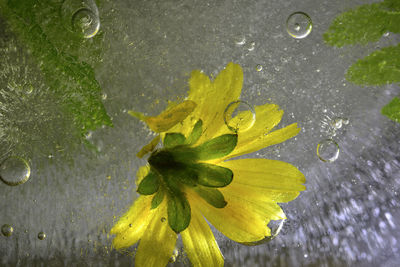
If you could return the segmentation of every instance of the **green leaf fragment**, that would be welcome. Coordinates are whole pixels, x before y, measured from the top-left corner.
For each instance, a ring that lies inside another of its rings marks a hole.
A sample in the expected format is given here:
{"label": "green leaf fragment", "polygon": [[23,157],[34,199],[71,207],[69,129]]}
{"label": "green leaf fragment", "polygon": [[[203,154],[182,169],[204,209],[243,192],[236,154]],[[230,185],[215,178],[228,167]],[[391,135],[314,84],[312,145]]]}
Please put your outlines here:
{"label": "green leaf fragment", "polygon": [[152,141],[148,144],[142,147],[142,149],[137,153],[137,157],[141,158],[148,153],[153,151],[158,144],[160,139],[160,135],[157,135],[156,137],[152,139]]}
{"label": "green leaf fragment", "polygon": [[386,47],[376,51],[364,58],[359,60],[351,66],[348,70],[346,74],[346,78],[350,81],[356,84],[363,85],[384,85],[384,84],[400,82],[400,44],[396,46]]}
{"label": "green leaf fragment", "polygon": [[222,193],[217,189],[199,186],[193,188],[194,191],[208,203],[216,208],[224,208],[227,204]]}
{"label": "green leaf fragment", "polygon": [[397,33],[400,32],[400,18],[397,14],[393,14],[384,9],[386,4],[382,3],[376,3],[374,4],[369,4],[363,5],[355,9],[343,13],[336,17],[326,33],[324,35],[325,42],[333,46],[341,47],[345,45],[356,44],[366,44],[369,42],[374,42],[379,40],[384,33],[389,31]]}
{"label": "green leaf fragment", "polygon": [[[111,118],[107,115],[101,99],[101,89],[99,83],[96,81],[93,69],[90,65],[78,59],[81,51],[87,44],[83,42],[81,38],[65,30],[59,14],[62,3],[58,3],[46,0],[42,1],[26,0],[27,1],[0,1],[0,13],[7,21],[11,29],[30,52],[33,58],[35,58],[46,82],[50,89],[58,96],[64,100],[63,107],[68,114],[73,116],[74,122],[76,126],[81,132],[83,137],[89,130],[94,130],[100,126],[105,125],[112,126]],[[96,40],[90,43],[96,44]]]}
{"label": "green leaf fragment", "polygon": [[139,194],[144,195],[151,195],[158,191],[160,183],[160,181],[158,175],[151,171],[150,171],[148,175],[145,177],[143,179],[139,185],[137,191]]}
{"label": "green leaf fragment", "polygon": [[180,145],[184,144],[186,139],[184,135],[179,133],[168,133],[165,135],[164,142],[164,147],[167,148],[171,148]]}
{"label": "green leaf fragment", "polygon": [[227,155],[233,151],[236,146],[238,137],[236,134],[225,134],[207,141],[200,145],[192,149],[196,152],[198,160],[209,160],[214,159],[221,158]]}
{"label": "green leaf fragment", "polygon": [[400,98],[398,97],[396,97],[392,99],[391,102],[382,108],[381,113],[389,118],[394,121],[398,123],[400,123]]}
{"label": "green leaf fragment", "polygon": [[198,184],[208,187],[224,187],[228,185],[232,182],[233,177],[233,173],[230,169],[223,167],[211,164],[205,163],[198,163],[189,165],[189,168],[195,170],[198,176],[197,181]]}
{"label": "green leaf fragment", "polygon": [[191,217],[191,211],[189,203],[183,193],[177,194],[171,193],[173,194],[169,194],[168,199],[167,213],[168,215],[168,222],[171,229],[178,233],[186,229],[189,225]]}
{"label": "green leaf fragment", "polygon": [[202,120],[198,120],[194,126],[194,127],[191,133],[188,137],[186,141],[186,144],[190,144],[188,145],[194,144],[198,141],[202,134]]}
{"label": "green leaf fragment", "polygon": [[153,198],[151,204],[151,209],[154,209],[158,207],[162,202],[164,198],[164,190],[160,189],[160,191],[159,189]]}

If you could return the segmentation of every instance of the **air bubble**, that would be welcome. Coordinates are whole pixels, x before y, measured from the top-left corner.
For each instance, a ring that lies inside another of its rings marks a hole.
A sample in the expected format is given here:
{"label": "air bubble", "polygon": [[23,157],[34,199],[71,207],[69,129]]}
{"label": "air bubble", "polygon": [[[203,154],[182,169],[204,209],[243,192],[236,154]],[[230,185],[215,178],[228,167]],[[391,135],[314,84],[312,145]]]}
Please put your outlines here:
{"label": "air bubble", "polygon": [[7,224],[4,224],[1,229],[2,234],[7,237],[11,236],[14,230],[13,231],[13,227]]}
{"label": "air bubble", "polygon": [[38,239],[40,240],[44,240],[46,238],[46,234],[43,232],[39,232],[38,235]]}
{"label": "air bubble", "polygon": [[14,156],[11,156],[2,162],[0,166],[0,178],[4,183],[8,185],[13,186],[19,185],[24,183],[29,179],[30,175],[30,168],[26,160],[22,158]]}
{"label": "air bubble", "polygon": [[179,253],[178,249],[175,248],[172,255],[169,260],[170,263],[172,263],[176,262],[177,256],[178,258]]}
{"label": "air bubble", "polygon": [[339,146],[334,140],[330,139],[328,139],[321,141],[317,146],[317,154],[320,160],[324,162],[329,162],[329,163],[333,162],[338,158],[340,149]]}
{"label": "air bubble", "polygon": [[263,70],[263,66],[260,64],[259,63],[256,67],[256,71],[260,72],[261,71]]}
{"label": "air bubble", "polygon": [[283,219],[281,220],[272,220],[268,223],[268,227],[271,231],[271,235],[266,237],[263,239],[259,241],[253,242],[243,242],[242,244],[249,246],[254,246],[262,244],[269,242],[279,235],[279,234],[282,229],[285,222],[285,220]]}
{"label": "air bubble", "polygon": [[235,44],[239,46],[241,46],[245,44],[246,42],[246,41],[245,37],[237,37],[235,40]]}
{"label": "air bubble", "polygon": [[226,108],[224,112],[224,119],[225,123],[229,129],[235,132],[241,132],[245,131],[249,129],[254,125],[256,118],[254,109],[247,103],[243,101],[236,101],[230,103]]}
{"label": "air bubble", "polygon": [[165,222],[166,220],[165,216],[164,218],[163,216],[161,219],[161,222]]}
{"label": "air bubble", "polygon": [[91,9],[84,7],[76,11],[72,16],[72,30],[80,34],[85,38],[91,38],[95,36],[99,30],[100,26],[100,21],[98,15],[95,14]]}
{"label": "air bubble", "polygon": [[302,12],[296,12],[291,14],[288,18],[286,22],[286,27],[288,34],[297,39],[300,39],[304,38],[309,35],[312,30],[312,21],[311,19],[306,13]]}

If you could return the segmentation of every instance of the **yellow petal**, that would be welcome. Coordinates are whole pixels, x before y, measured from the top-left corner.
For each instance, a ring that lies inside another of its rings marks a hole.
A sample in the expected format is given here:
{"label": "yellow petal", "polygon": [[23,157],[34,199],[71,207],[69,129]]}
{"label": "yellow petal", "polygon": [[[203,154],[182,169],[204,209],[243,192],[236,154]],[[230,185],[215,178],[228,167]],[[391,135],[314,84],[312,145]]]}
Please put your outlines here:
{"label": "yellow petal", "polygon": [[270,229],[267,227],[268,219],[264,217],[265,213],[246,203],[233,199],[229,199],[227,206],[221,209],[215,208],[207,203],[200,197],[193,193],[187,195],[190,200],[190,203],[195,207],[192,209],[199,209],[203,215],[207,218],[208,221],[222,233],[229,238],[237,242],[253,242],[261,240],[270,234]]}
{"label": "yellow petal", "polygon": [[151,196],[140,196],[133,204],[130,208],[119,220],[113,227],[110,232],[112,234],[117,234],[113,241],[113,246],[117,249],[128,247],[138,242],[142,236],[154,214],[154,210],[150,210],[151,199],[152,200]]}
{"label": "yellow petal", "polygon": [[140,266],[151,267],[158,266],[163,267],[167,265],[175,247],[177,236],[177,234],[170,228],[166,219],[167,215],[166,201],[163,201],[157,209],[152,220],[149,224],[143,236],[140,241],[135,258],[135,266],[142,267]]}
{"label": "yellow petal", "polygon": [[211,230],[207,223],[201,214],[197,209],[192,209],[191,214],[191,219],[189,227],[182,232],[181,231],[181,235],[183,243],[185,250],[188,255],[191,262],[193,266],[197,267],[204,266],[211,267],[224,266],[224,260],[217,243]]}
{"label": "yellow petal", "polygon": [[203,134],[198,141],[198,144],[215,137],[218,131],[222,126],[226,127],[224,124],[224,112],[227,105],[234,101],[238,100],[241,92],[243,80],[243,73],[239,64],[229,63],[224,70],[221,71],[212,83],[208,77],[208,76],[197,70],[193,71],[189,80],[190,90],[188,99],[197,103],[197,107],[191,115],[192,119],[187,119],[181,127],[174,129],[186,135],[188,134],[198,119],[203,120]]}
{"label": "yellow petal", "polygon": [[[255,188],[259,188],[271,190],[275,190],[284,192],[289,191],[301,191],[305,189],[305,186],[301,183],[305,183],[305,177],[297,168],[290,164],[282,161],[265,159],[240,159],[219,163],[218,165],[231,169],[234,172],[233,185],[242,185]],[[220,190],[228,190],[229,185],[227,188],[223,188]]]}
{"label": "yellow petal", "polygon": [[141,158],[145,155],[150,152],[152,152],[159,142],[160,138],[160,135],[157,135],[151,142],[144,146],[142,148],[137,154],[137,157]]}
{"label": "yellow petal", "polygon": [[[238,144],[235,148],[232,153],[223,158],[222,157],[219,161],[227,159],[254,152],[269,146],[277,144],[282,142],[295,136],[300,132],[300,128],[298,128],[296,122],[286,127],[269,133],[265,135],[264,134],[253,139],[251,139],[244,137],[239,133],[238,140]],[[240,140],[244,138],[247,138],[245,140]],[[251,129],[248,131],[252,131]]]}

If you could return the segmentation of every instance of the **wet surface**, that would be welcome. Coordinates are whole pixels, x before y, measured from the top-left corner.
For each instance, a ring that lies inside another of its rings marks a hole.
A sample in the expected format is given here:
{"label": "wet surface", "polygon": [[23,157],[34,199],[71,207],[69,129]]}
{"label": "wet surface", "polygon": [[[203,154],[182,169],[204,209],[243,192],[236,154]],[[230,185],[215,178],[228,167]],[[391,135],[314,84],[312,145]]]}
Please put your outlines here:
{"label": "wet surface", "polygon": [[[400,126],[380,114],[380,109],[400,92],[399,86],[361,87],[346,81],[344,75],[348,67],[377,48],[397,44],[400,36],[389,34],[373,45],[336,48],[325,45],[322,36],[336,15],[367,1],[217,1],[212,3],[183,1],[134,1],[106,2],[99,7],[100,21],[100,34],[104,34],[104,50],[94,71],[105,96],[102,100],[114,124],[114,128],[106,127],[88,133],[86,138],[96,149],[80,144],[69,117],[63,117],[56,98],[46,90],[33,60],[14,36],[1,30],[0,52],[5,58],[1,67],[0,85],[2,112],[8,116],[0,122],[0,162],[12,155],[25,157],[31,169],[30,178],[23,184],[13,187],[0,182],[0,224],[13,226],[12,236],[0,236],[0,266],[63,266],[131,266],[133,262],[132,248],[122,253],[111,249],[111,238],[107,235],[112,225],[136,198],[135,171],[146,161],[135,157],[142,145],[154,138],[141,122],[126,113],[131,109],[153,116],[166,107],[167,101],[185,97],[190,70],[198,69],[215,76],[230,60],[242,65],[244,73],[244,84],[241,99],[252,106],[269,102],[276,103],[286,112],[279,127],[297,122],[302,129],[298,136],[281,144],[261,150],[250,156],[283,160],[297,166],[307,177],[307,189],[295,200],[282,206],[288,218],[278,236],[268,243],[250,247],[238,244],[215,232],[227,266],[398,266],[400,236],[397,225],[400,220]],[[307,37],[300,39],[291,38],[286,29],[287,18],[296,11],[306,12],[313,21],[313,29]],[[317,154],[317,144],[326,139],[333,139],[341,149],[337,159],[331,163],[321,161]],[[37,90],[30,93],[7,89],[10,82],[22,83],[27,80]],[[187,257],[180,251],[173,266],[189,265]],[[337,127],[336,118],[346,118],[349,123]],[[81,57],[94,61],[89,51],[82,51]],[[37,236],[42,232],[46,235],[42,240]]]}

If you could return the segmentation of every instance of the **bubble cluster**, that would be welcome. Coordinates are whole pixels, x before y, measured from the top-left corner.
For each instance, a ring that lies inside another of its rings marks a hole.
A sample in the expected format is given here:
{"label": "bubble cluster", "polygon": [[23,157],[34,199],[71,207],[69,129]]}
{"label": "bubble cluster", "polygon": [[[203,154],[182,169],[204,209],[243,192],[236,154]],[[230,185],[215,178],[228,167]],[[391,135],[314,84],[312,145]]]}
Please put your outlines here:
{"label": "bubble cluster", "polygon": [[297,39],[301,39],[306,37],[311,33],[312,29],[312,21],[311,19],[306,13],[302,12],[296,12],[291,14],[288,18],[286,22],[286,27],[288,34]]}
{"label": "bubble cluster", "polygon": [[10,186],[14,186],[19,185],[24,183],[29,180],[30,174],[30,167],[26,160],[22,158],[14,156],[11,156],[3,161],[0,166],[0,179],[6,184]]}
{"label": "bubble cluster", "polygon": [[254,109],[248,103],[238,100],[240,101],[235,101],[230,103],[226,108],[224,112],[224,121],[228,128],[234,132],[241,132],[245,131],[249,129],[254,125],[256,117]]}

